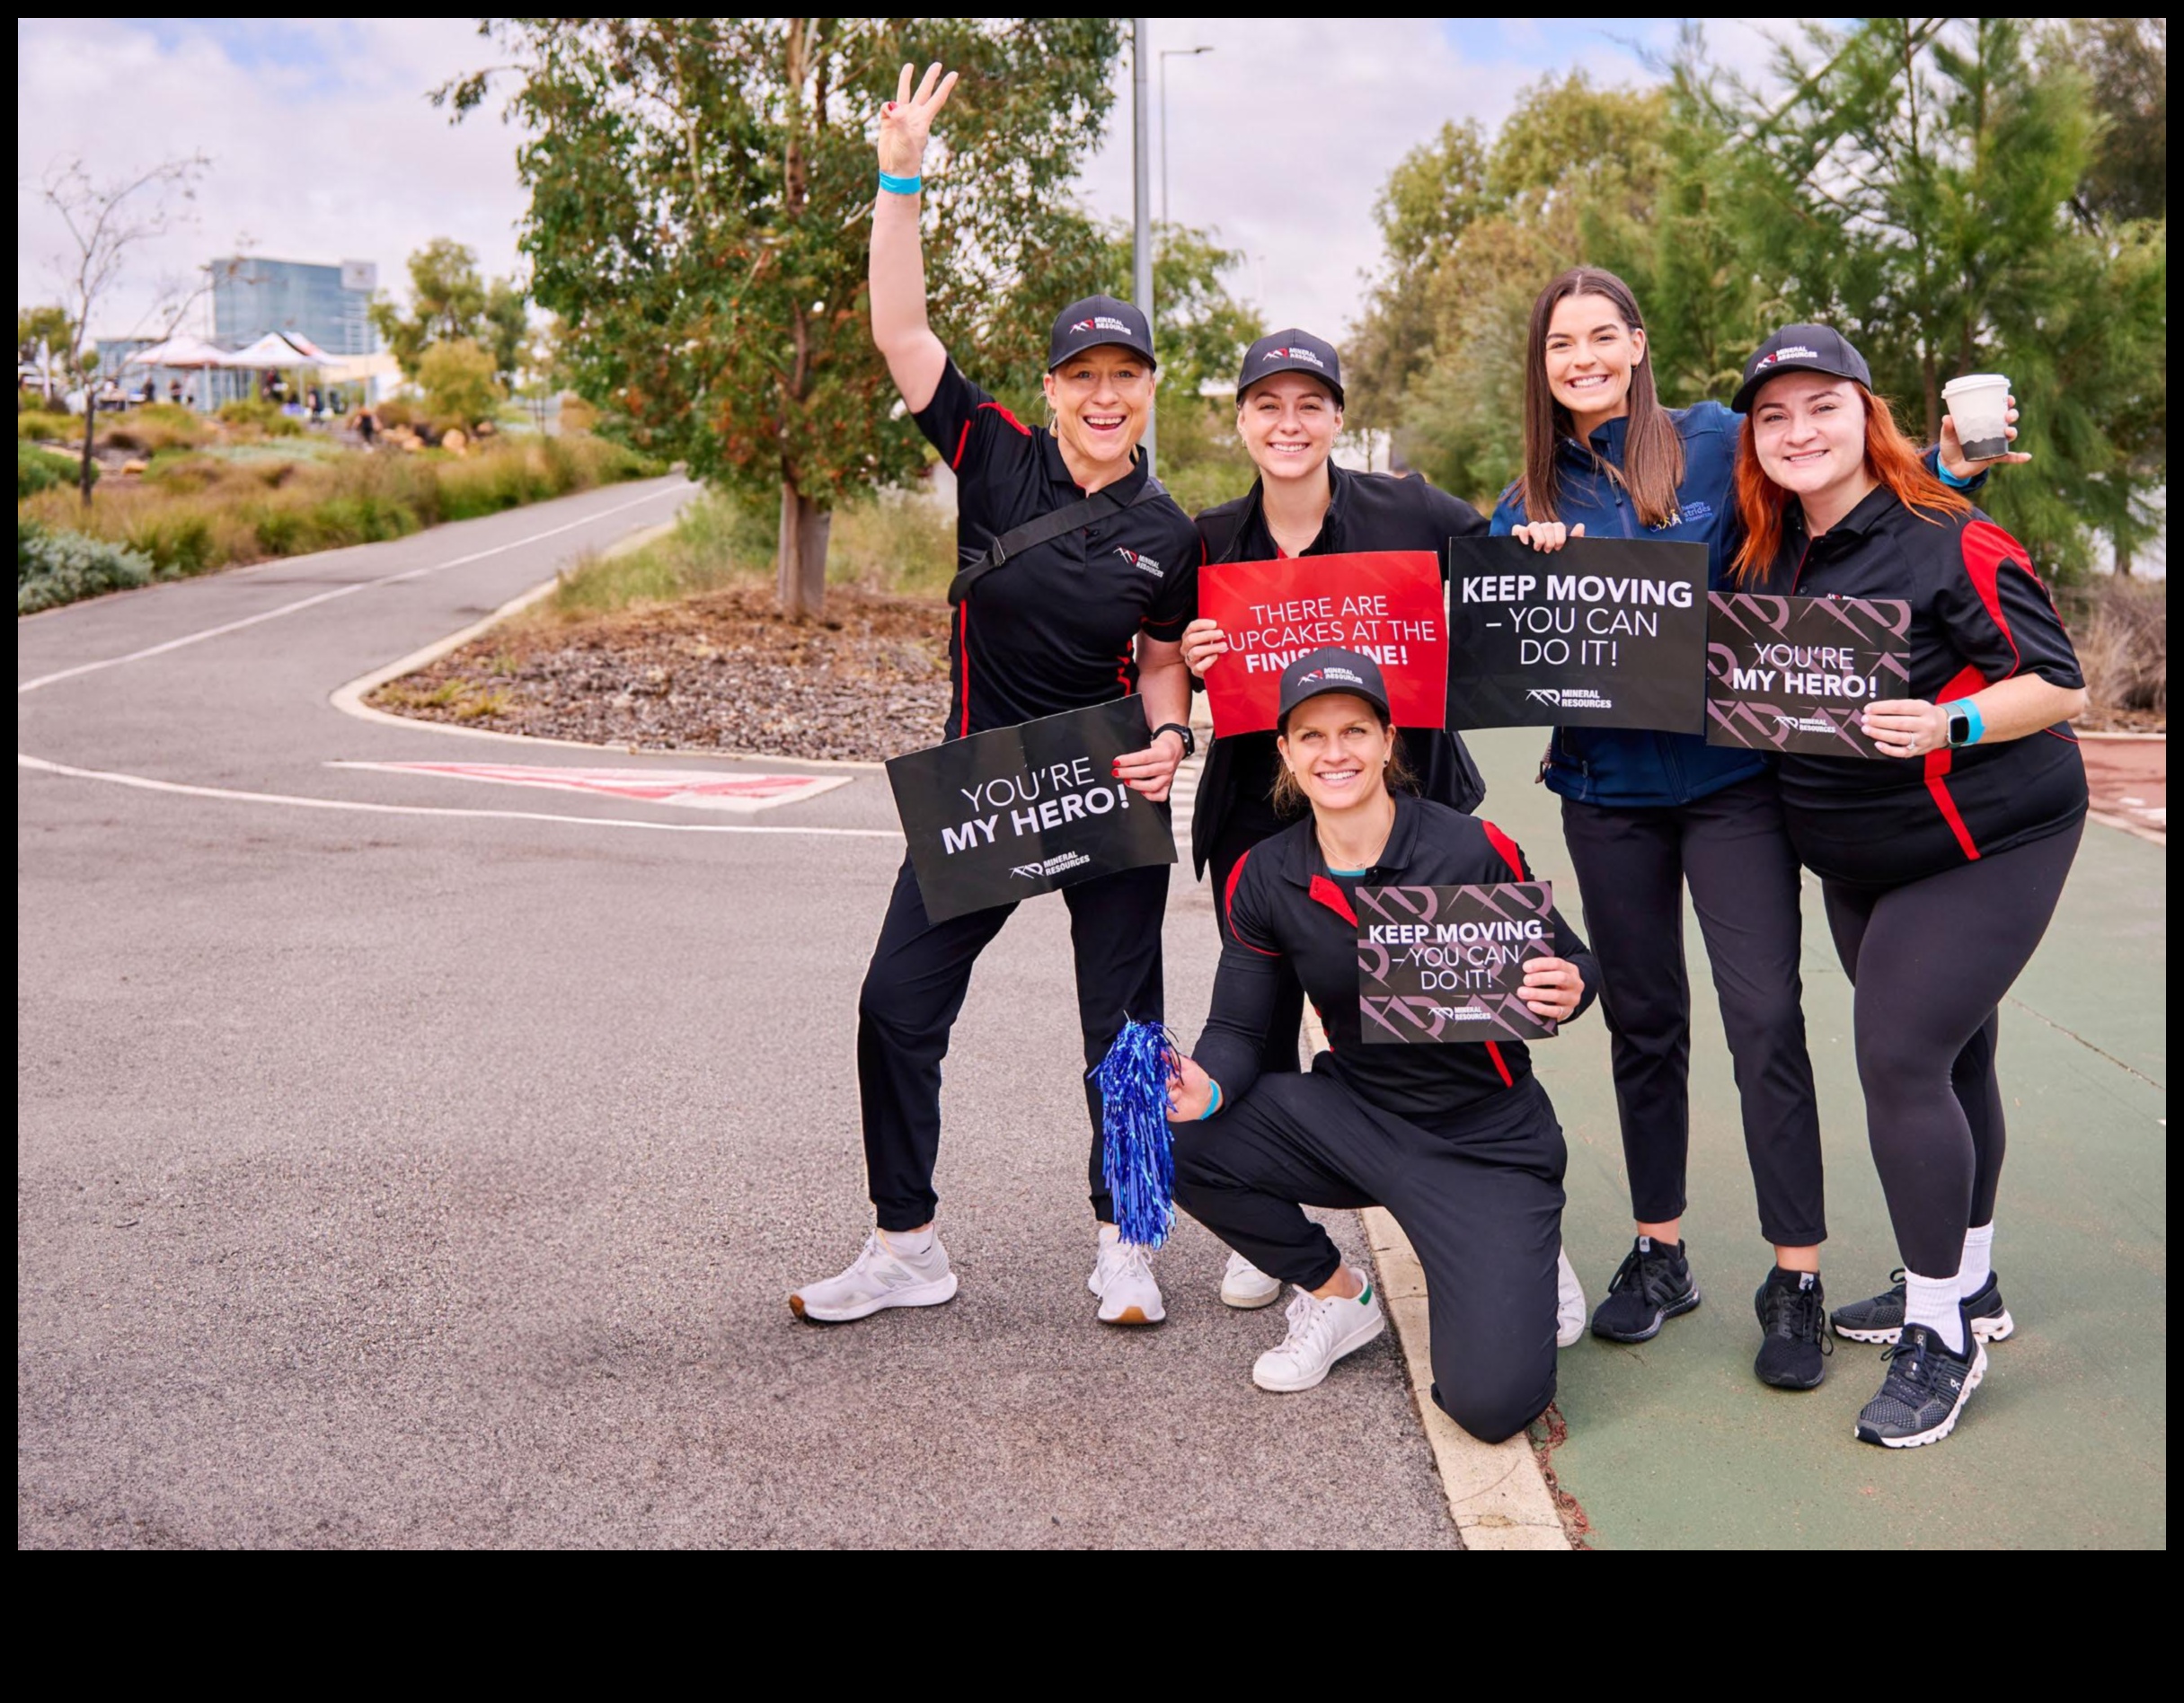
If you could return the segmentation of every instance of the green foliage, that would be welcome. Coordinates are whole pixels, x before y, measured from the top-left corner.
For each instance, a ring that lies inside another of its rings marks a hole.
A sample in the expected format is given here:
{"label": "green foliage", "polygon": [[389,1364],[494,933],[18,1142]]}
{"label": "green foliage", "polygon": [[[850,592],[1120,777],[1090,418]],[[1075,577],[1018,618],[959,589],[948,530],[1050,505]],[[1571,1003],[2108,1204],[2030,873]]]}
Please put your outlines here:
{"label": "green foliage", "polygon": [[370,316],[407,376],[420,379],[421,360],[431,345],[463,340],[483,347],[491,356],[492,375],[504,384],[511,382],[522,364],[523,346],[527,331],[527,296],[513,279],[483,279],[473,249],[447,238],[436,238],[409,258],[412,300],[406,314],[385,296],[371,304]]}
{"label": "green foliage", "polygon": [[427,410],[436,427],[472,428],[479,419],[491,419],[506,398],[507,393],[496,378],[493,356],[478,343],[464,338],[435,342],[424,350],[417,365],[417,380],[425,392]]}
{"label": "green foliage", "polygon": [[303,434],[303,426],[275,404],[261,399],[237,399],[221,404],[217,410],[217,418],[224,423],[252,428],[271,437],[297,437]]}
{"label": "green foliage", "polygon": [[18,308],[18,363],[36,363],[41,342],[52,356],[63,358],[75,345],[75,325],[66,310],[57,304]]}
{"label": "green foliage", "polygon": [[81,437],[81,420],[64,412],[32,410],[18,411],[18,440],[64,440]]}
{"label": "green foliage", "polygon": [[[1000,393],[1021,394],[1036,375],[1050,317],[1096,269],[1099,234],[1069,207],[1068,184],[1107,112],[1119,31],[1112,20],[700,19],[685,21],[509,20],[490,29],[520,78],[509,108],[526,137],[518,170],[532,196],[522,233],[538,302],[561,315],[574,382],[633,444],[751,496],[778,495],[784,484],[827,507],[850,492],[901,481],[924,463],[923,442],[904,417],[870,334],[863,230],[875,191],[870,114],[891,94],[897,66],[939,59],[963,74],[926,163],[927,267],[933,325],[966,368]],[[483,99],[490,74],[480,73],[441,93],[462,112]]]}
{"label": "green foliage", "polygon": [[2091,216],[2109,225],[2166,217],[2166,18],[2074,18],[2047,44],[2076,64],[2088,79],[2090,97],[2100,124],[2091,158],[2080,188],[2079,204]]}
{"label": "green foliage", "polygon": [[[215,430],[203,418],[189,409],[165,402],[138,407],[111,419],[99,428],[98,442],[102,446],[151,454],[173,448],[197,446],[213,440]],[[76,422],[74,430],[80,435],[81,424]]]}
{"label": "green foliage", "polygon": [[100,594],[145,585],[154,577],[154,565],[140,553],[69,531],[51,530],[18,516],[18,612],[21,616]]}
{"label": "green foliage", "polygon": [[[81,476],[79,459],[18,439],[18,499],[22,499],[58,486],[77,488]],[[92,477],[94,486],[101,473],[98,463],[92,463]]]}

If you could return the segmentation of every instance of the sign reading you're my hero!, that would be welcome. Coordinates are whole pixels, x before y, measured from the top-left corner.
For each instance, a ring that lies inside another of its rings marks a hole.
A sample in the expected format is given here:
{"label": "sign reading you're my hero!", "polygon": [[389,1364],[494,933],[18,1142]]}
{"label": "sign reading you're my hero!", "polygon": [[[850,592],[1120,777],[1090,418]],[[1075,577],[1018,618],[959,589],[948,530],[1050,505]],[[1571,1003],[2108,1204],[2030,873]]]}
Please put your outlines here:
{"label": "sign reading you're my hero!", "polygon": [[1713,593],[1710,596],[1706,741],[1711,745],[1846,757],[1879,758],[1881,753],[1860,725],[1860,711],[1870,703],[1909,697],[1908,666],[1910,605],[1905,601]]}
{"label": "sign reading you're my hero!", "polygon": [[1453,728],[1536,725],[1635,728],[1694,734],[1703,729],[1708,557],[1702,544],[1652,540],[1573,539],[1559,551],[1542,553],[1513,537],[1453,540],[1451,550],[1448,726]]}
{"label": "sign reading you're my hero!", "polygon": [[1554,956],[1552,882],[1528,882],[1468,886],[1360,887],[1357,889],[1360,1000],[1363,1037],[1367,1044],[1528,1041],[1553,1036],[1557,1025],[1534,1014],[1519,997],[1525,966],[1531,959]]}
{"label": "sign reading you're my hero!", "polygon": [[1146,747],[1147,734],[1142,701],[1134,696],[962,738],[892,759],[886,764],[928,920],[936,922],[1031,896],[1123,869],[1177,861],[1167,814],[1112,778],[1115,758]]}

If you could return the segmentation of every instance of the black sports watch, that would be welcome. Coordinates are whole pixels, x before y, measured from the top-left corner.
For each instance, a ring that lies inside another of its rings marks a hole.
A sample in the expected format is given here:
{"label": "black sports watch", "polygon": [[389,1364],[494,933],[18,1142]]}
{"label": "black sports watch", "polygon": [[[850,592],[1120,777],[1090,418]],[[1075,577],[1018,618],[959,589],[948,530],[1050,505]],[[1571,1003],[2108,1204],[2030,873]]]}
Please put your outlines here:
{"label": "black sports watch", "polygon": [[1965,709],[1955,706],[1946,706],[1946,735],[1948,747],[1954,749],[1960,749],[1972,743],[1974,737],[1971,716]]}
{"label": "black sports watch", "polygon": [[1188,760],[1195,754],[1196,741],[1192,731],[1187,725],[1172,722],[1154,728],[1149,739],[1155,740],[1165,732],[1173,731],[1179,734],[1182,742],[1181,760]]}

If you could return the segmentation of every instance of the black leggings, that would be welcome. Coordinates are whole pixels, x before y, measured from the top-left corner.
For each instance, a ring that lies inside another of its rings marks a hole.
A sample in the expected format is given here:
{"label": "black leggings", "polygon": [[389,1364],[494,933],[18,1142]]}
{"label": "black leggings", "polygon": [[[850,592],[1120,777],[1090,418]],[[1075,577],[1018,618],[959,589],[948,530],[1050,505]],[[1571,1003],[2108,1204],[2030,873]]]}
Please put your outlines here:
{"label": "black leggings", "polygon": [[1684,956],[1684,890],[1687,885],[1702,928],[1734,1070],[1762,1236],[1777,1246],[1814,1246],[1826,1240],[1820,1129],[1801,1007],[1799,873],[1771,772],[1680,806],[1606,807],[1564,800],[1563,825],[1590,941],[1598,960],[1633,1218],[1643,1224],[1677,1220],[1685,1213],[1689,1117],[1690,991]]}
{"label": "black leggings", "polygon": [[1497,1443],[1522,1429],[1552,1400],[1556,1385],[1556,1297],[1566,1147],[1547,1094],[1532,1077],[1429,1130],[1367,1104],[1333,1077],[1322,1056],[1322,1069],[1260,1078],[1235,1106],[1206,1123],[1174,1125],[1175,1202],[1264,1272],[1310,1290],[1329,1281],[1341,1259],[1325,1229],[1304,1215],[1301,1204],[1352,1209],[1381,1204],[1398,1220],[1416,1249],[1428,1281],[1434,1401],[1469,1434]]}
{"label": "black leggings", "polygon": [[1869,1136],[1904,1266],[1923,1277],[1945,1277],[1959,1270],[1966,1231],[1993,1219],[2005,1144],[2004,1117],[1995,1072],[1998,1005],[2032,956],[2055,911],[2082,834],[2082,820],[2060,833],[1888,889],[1823,883],[1826,914],[1845,973],[1854,986],[1855,1054],[1867,1103]]}

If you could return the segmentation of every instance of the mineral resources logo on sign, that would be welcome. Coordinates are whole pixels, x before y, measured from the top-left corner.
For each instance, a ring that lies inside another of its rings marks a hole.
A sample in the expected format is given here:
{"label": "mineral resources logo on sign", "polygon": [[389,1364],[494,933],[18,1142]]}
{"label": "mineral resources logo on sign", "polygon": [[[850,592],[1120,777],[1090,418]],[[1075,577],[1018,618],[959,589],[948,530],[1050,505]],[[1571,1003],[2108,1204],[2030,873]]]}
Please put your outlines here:
{"label": "mineral resources logo on sign", "polygon": [[582,792],[646,802],[749,814],[813,796],[847,783],[847,775],[800,775],[756,772],[446,763],[347,762],[331,766],[397,773],[413,773],[495,783]]}

